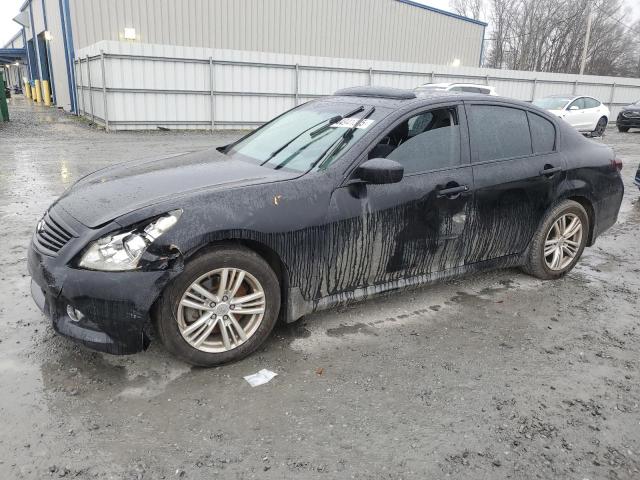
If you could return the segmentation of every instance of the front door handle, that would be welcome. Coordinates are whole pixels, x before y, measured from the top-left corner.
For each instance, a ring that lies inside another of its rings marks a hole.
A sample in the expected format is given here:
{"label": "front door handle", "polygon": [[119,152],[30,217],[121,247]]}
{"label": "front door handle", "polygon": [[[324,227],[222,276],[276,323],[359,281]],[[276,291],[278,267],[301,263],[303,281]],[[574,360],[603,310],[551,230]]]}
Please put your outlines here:
{"label": "front door handle", "polygon": [[469,191],[468,185],[459,185],[448,188],[441,189],[437,191],[437,197],[440,198],[446,197],[450,199],[454,199],[459,197],[460,195]]}
{"label": "front door handle", "polygon": [[551,178],[554,174],[563,171],[562,167],[554,167],[551,165],[545,165],[544,169],[539,172],[539,176],[544,176],[548,178]]}

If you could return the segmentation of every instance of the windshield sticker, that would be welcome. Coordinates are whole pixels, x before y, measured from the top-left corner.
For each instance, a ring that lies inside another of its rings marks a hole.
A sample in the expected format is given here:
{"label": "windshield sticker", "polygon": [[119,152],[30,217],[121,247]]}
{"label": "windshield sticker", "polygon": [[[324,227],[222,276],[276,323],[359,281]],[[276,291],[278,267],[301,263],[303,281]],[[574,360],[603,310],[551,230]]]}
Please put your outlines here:
{"label": "windshield sticker", "polygon": [[336,128],[352,128],[359,122],[360,122],[357,127],[359,129],[367,129],[370,125],[374,123],[374,120],[366,119],[362,120],[358,118],[345,118],[336,123],[330,125],[331,127]]}

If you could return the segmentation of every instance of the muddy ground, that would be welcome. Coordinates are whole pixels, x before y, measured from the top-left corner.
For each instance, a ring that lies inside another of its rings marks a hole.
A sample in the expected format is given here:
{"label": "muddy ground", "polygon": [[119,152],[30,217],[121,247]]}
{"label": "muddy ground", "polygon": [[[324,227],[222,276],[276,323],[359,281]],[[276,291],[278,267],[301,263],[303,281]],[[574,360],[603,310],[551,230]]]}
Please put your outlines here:
{"label": "muddy ground", "polygon": [[[25,254],[35,224],[49,204],[79,176],[117,161],[195,150],[227,142],[238,133],[221,134],[166,132],[108,134],[68,115],[11,99],[12,123],[0,125],[0,434],[0,479],[86,478],[111,479],[314,478],[397,479],[506,479],[640,479],[640,193],[631,180],[640,160],[640,131],[623,135],[611,129],[603,141],[614,146],[624,160],[625,196],[618,224],[601,237],[565,279],[545,283],[513,269],[472,276],[307,317],[293,325],[278,327],[263,349],[239,363],[215,369],[194,369],[170,357],[156,342],[144,353],[124,358],[95,353],[56,335],[30,298]],[[272,369],[279,375],[266,385],[252,389],[241,377],[264,368]]]}

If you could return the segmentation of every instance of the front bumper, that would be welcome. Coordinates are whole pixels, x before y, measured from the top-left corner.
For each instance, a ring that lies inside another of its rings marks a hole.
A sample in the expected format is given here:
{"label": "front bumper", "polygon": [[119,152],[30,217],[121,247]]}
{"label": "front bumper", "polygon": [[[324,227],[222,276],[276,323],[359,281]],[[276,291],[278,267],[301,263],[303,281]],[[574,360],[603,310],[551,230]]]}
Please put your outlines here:
{"label": "front bumper", "polygon": [[620,113],[616,120],[616,125],[619,126],[633,128],[640,128],[640,117],[626,117]]}
{"label": "front bumper", "polygon": [[[71,268],[61,258],[49,256],[40,252],[32,241],[28,254],[28,269],[32,278],[31,293],[37,305],[52,322],[54,328],[58,333],[71,338],[93,349],[113,354],[129,354],[141,351],[148,347],[150,340],[145,331],[149,320],[151,307],[173,275],[170,270],[155,271],[101,272]],[[83,313],[83,317],[75,322],[68,314],[66,309],[69,305]]]}

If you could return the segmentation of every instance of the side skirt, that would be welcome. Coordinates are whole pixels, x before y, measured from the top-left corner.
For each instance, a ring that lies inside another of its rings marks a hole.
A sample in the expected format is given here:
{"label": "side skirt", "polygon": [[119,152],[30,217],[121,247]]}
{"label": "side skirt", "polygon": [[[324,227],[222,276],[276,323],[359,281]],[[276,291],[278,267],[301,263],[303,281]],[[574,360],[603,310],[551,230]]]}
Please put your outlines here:
{"label": "side skirt", "polygon": [[303,298],[298,288],[294,287],[290,289],[287,301],[287,312],[284,318],[287,323],[293,322],[305,315],[318,311],[362,301],[390,292],[400,291],[431,284],[444,280],[466,274],[489,270],[514,267],[523,264],[522,255],[517,254],[476,263],[434,273],[401,279],[386,283],[362,287],[351,291],[343,292],[323,297],[314,301],[308,301]]}

